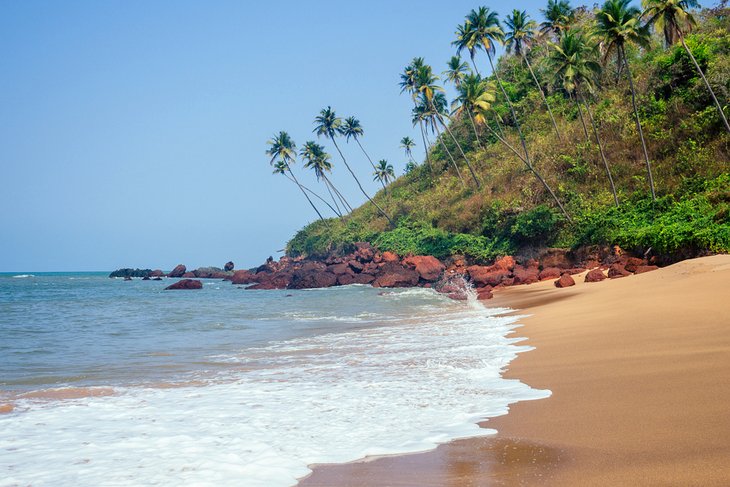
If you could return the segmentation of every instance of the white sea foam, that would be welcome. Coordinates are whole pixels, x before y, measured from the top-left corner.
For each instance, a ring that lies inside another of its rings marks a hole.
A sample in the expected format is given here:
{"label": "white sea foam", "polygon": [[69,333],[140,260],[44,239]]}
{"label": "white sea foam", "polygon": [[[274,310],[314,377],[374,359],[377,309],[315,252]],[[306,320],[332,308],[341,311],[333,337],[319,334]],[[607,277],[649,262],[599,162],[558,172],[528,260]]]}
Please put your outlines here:
{"label": "white sea foam", "polygon": [[14,275],[11,277],[16,278],[31,278],[35,277],[35,275],[29,274],[21,274],[17,275]]}
{"label": "white sea foam", "polygon": [[511,402],[548,397],[549,391],[534,390],[518,381],[501,378],[500,372],[517,354],[530,348],[516,344],[521,340],[507,335],[516,325],[516,317],[496,316],[484,307],[463,307],[438,317],[424,315],[394,324],[280,342],[217,359],[230,362],[231,368],[202,387],[158,388],[117,388],[116,395],[55,402],[18,401],[16,413],[0,416],[0,485],[69,486],[145,485],[204,486],[288,486],[309,473],[308,464],[346,462],[369,456],[427,450],[455,438],[491,434],[475,425],[478,421],[506,413]]}

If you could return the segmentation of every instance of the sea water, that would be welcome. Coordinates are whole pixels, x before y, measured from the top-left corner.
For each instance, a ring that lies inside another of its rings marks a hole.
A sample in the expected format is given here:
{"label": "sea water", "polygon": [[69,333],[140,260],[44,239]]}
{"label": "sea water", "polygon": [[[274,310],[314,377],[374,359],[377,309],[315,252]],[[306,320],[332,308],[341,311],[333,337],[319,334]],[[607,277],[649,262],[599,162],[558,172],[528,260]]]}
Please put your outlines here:
{"label": "sea water", "polygon": [[378,290],[364,285],[312,290],[248,291],[223,281],[205,280],[201,291],[162,291],[171,281],[126,281],[93,274],[0,274],[0,404],[12,405],[12,412],[0,415],[0,486],[112,486],[127,485],[214,486],[290,486],[309,473],[311,464],[354,461],[368,456],[424,451],[453,439],[494,433],[476,425],[479,420],[505,414],[513,401],[543,398],[550,394],[501,377],[502,370],[518,353],[528,350],[512,333],[520,317],[503,315],[506,310],[485,307],[474,301],[456,302],[427,289]]}

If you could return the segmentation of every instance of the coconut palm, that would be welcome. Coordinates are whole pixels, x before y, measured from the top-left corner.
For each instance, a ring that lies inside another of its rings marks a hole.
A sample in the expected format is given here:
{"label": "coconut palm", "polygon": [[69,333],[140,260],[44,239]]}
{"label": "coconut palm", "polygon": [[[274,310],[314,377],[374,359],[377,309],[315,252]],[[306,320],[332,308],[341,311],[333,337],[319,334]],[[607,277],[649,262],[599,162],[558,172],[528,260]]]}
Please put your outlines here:
{"label": "coconut palm", "polygon": [[611,188],[615,204],[618,208],[619,204],[612,176],[591,110],[585,99],[583,91],[592,91],[594,86],[594,80],[600,72],[601,68],[597,60],[596,46],[591,45],[583,33],[576,30],[571,30],[564,33],[559,42],[550,44],[551,50],[549,62],[557,80],[561,82],[564,89],[583,104],[589,116],[595,137]]}
{"label": "coconut palm", "polygon": [[469,71],[468,64],[462,61],[460,56],[456,55],[451,57],[447,63],[447,70],[443,72],[445,80],[453,84],[458,88],[464,78]]}
{"label": "coconut palm", "polygon": [[[305,167],[313,170],[318,181],[323,181],[328,192],[335,206],[339,209],[339,205],[335,196],[335,194],[346,211],[352,211],[352,207],[329,179],[327,173],[331,172],[332,166],[329,154],[326,153],[324,147],[313,141],[306,141],[299,153],[306,160]],[[339,216],[343,215],[338,211]]]}
{"label": "coconut palm", "polygon": [[[287,178],[294,184],[294,180],[287,173],[287,168],[286,164],[281,161],[278,161],[273,165],[274,169],[273,174],[280,174]],[[339,216],[339,211],[323,198],[315,192],[309,188],[304,185],[300,185],[304,190],[321,201],[330,208],[333,212]]]}
{"label": "coconut palm", "polygon": [[392,220],[379,205],[377,205],[363,188],[359,180],[347,162],[337,143],[336,138],[340,133],[340,129],[342,125],[342,119],[336,116],[335,112],[329,106],[321,110],[319,115],[315,119],[314,123],[316,124],[314,131],[318,136],[323,136],[330,139],[333,143],[348,170],[357,184],[360,190],[365,196],[389,222],[392,226],[394,223]]}
{"label": "coconut palm", "polygon": [[463,187],[466,188],[466,184],[463,178],[456,162],[448,147],[443,140],[436,117],[437,106],[441,104],[444,98],[441,93],[437,93],[434,98],[433,103],[429,103],[424,99],[423,94],[417,97],[418,101],[415,106],[412,112],[412,117],[413,125],[420,124],[424,127],[425,135],[430,128],[436,135],[436,140],[441,144],[442,148],[449,158]]}
{"label": "coconut palm", "polygon": [[647,18],[646,24],[663,30],[666,44],[671,45],[679,39],[701,77],[715,104],[718,112],[728,132],[730,132],[730,125],[716,96],[697,61],[685,41],[684,35],[690,32],[696,22],[689,9],[699,7],[697,0],[643,0],[642,4],[645,10],[641,16]]}
{"label": "coconut palm", "polygon": [[515,9],[512,14],[507,16],[505,23],[508,28],[505,39],[506,48],[508,53],[513,52],[522,58],[529,70],[534,82],[538,89],[543,101],[547,108],[550,118],[559,141],[563,140],[562,139],[550,106],[543,90],[534,72],[527,56],[527,52],[532,46],[536,39],[535,30],[537,25],[535,21],[529,19],[529,15],[524,10],[522,11]]}
{"label": "coconut palm", "polygon": [[406,136],[401,139],[400,143],[400,147],[404,149],[405,154],[411,162],[415,162],[413,158],[412,150],[416,144],[410,137]]}
{"label": "coconut palm", "polygon": [[462,82],[457,89],[457,96],[453,101],[451,106],[453,115],[459,117],[465,114],[470,121],[476,137],[477,142],[481,148],[477,124],[481,125],[486,123],[485,113],[491,108],[495,98],[492,84],[482,79],[480,75],[476,74],[470,74],[465,76]]}
{"label": "coconut palm", "polygon": [[640,10],[630,5],[631,0],[607,0],[596,15],[596,34],[603,39],[606,59],[615,51],[618,73],[620,74],[621,66],[625,65],[631,91],[632,104],[637,128],[642,146],[652,198],[656,199],[651,166],[636,103],[636,95],[631,70],[625,52],[625,44],[630,43],[646,46],[649,41],[648,29],[640,24]]}
{"label": "coconut palm", "polygon": [[[352,116],[346,118],[340,129],[340,133],[345,136],[347,142],[349,142],[350,138],[354,139],[370,163],[374,170],[377,168],[370,157],[363,147],[359,139],[360,136],[364,135],[364,131],[359,120]],[[384,184],[383,187],[385,189]]]}
{"label": "coconut palm", "polygon": [[572,25],[575,21],[575,11],[571,6],[568,0],[548,0],[546,9],[541,9],[541,12],[545,18],[545,21],[541,23],[541,33],[544,35],[554,34],[559,39]]}
{"label": "coconut palm", "polygon": [[[406,92],[412,96],[414,105],[414,111],[417,107],[417,103],[415,99],[416,89],[416,76],[419,69],[424,63],[423,58],[416,57],[404,68],[403,72],[400,76],[401,80],[399,84],[401,88],[401,93]],[[424,128],[423,121],[420,117],[418,120],[419,127],[421,134],[426,158],[430,170],[433,171],[428,148],[430,144],[427,141],[426,131]]]}
{"label": "coconut palm", "polygon": [[[389,183],[395,179],[395,175],[393,167],[387,160],[381,159],[378,164],[374,172],[374,180],[378,180],[385,185],[389,184]],[[386,191],[387,194],[387,188]]]}
{"label": "coconut palm", "polygon": [[443,88],[435,83],[439,80],[438,76],[434,75],[429,65],[423,64],[419,69],[416,75],[416,93],[420,95],[422,99],[432,110],[437,122],[448,132],[465,161],[477,188],[482,186],[468,158],[464,152],[458,140],[454,135],[449,126],[443,119],[447,116],[445,106],[445,97],[443,110],[438,109],[434,103],[435,93],[443,93]]}
{"label": "coconut palm", "polygon": [[[298,187],[322,221],[324,221],[323,217],[293,173],[291,169],[290,165],[294,163],[296,156],[296,145],[287,132],[281,131],[266,143],[270,146],[265,153],[271,157],[270,163],[273,167],[277,160],[283,164],[294,182]],[[278,170],[274,172],[280,172]]]}

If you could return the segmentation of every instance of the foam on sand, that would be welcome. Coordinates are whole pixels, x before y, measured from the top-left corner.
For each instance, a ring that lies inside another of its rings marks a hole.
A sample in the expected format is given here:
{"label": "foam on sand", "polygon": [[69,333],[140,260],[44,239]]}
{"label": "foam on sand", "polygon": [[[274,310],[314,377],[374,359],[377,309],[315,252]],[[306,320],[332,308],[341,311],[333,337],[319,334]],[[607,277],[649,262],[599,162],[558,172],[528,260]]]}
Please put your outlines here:
{"label": "foam on sand", "polygon": [[530,349],[516,344],[520,339],[505,336],[516,326],[516,317],[498,316],[483,307],[458,306],[438,315],[423,315],[382,326],[284,341],[230,355],[210,358],[230,365],[203,385],[168,388],[136,387],[114,388],[115,395],[90,395],[51,402],[34,398],[17,399],[15,412],[0,416],[0,485],[94,486],[132,484],[219,486],[289,486],[308,474],[311,464],[348,462],[368,456],[423,451],[456,438],[486,435],[494,431],[479,428],[476,423],[488,417],[506,414],[510,402],[547,397],[550,391],[537,391],[516,380],[502,379],[501,370],[520,352]]}

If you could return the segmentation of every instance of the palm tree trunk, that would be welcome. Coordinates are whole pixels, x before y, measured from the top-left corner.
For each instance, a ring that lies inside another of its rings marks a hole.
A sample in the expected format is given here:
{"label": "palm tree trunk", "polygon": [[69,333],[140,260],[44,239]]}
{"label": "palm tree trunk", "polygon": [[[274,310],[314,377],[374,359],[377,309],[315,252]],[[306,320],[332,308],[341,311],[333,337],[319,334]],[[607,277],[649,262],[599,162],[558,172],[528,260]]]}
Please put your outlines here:
{"label": "palm tree trunk", "polygon": [[472,126],[475,134],[475,138],[478,146],[480,150],[484,150],[479,138],[479,135],[476,124],[470,109],[467,107],[465,107]]}
{"label": "palm tree trunk", "polygon": [[523,52],[522,56],[536,85],[545,104],[547,108],[552,124],[554,128],[559,141],[562,142],[562,139],[555,120],[550,106],[543,90],[539,83],[539,82],[525,53]]}
{"label": "palm tree trunk", "polygon": [[704,74],[688,46],[686,44],[683,33],[678,28],[677,30],[681,42],[684,48],[690,57],[696,68],[703,80],[714,102],[721,117],[728,132],[730,132],[730,125],[716,96]]}
{"label": "palm tree trunk", "polygon": [[[358,137],[354,137],[358,145],[362,151],[366,156],[366,157],[375,171],[377,171],[377,169],[370,157],[363,147],[359,141]],[[385,189],[385,185],[381,179],[381,184],[383,188],[384,189]]]}
{"label": "palm tree trunk", "polygon": [[433,110],[436,115],[437,120],[447,131],[454,142],[465,161],[473,179],[478,189],[482,186],[468,159],[454,135],[447,124],[445,124],[442,116],[437,112],[435,107],[432,101],[430,103]]}
{"label": "palm tree trunk", "polygon": [[[339,206],[337,209],[331,205],[325,199],[320,196],[315,192],[309,188],[303,185],[300,186],[306,191],[320,200],[324,203],[336,214],[340,217],[343,217],[339,210]],[[285,175],[292,183],[296,182],[291,177],[285,174]],[[334,198],[333,201],[334,203]],[[335,204],[336,206],[336,201]]]}
{"label": "palm tree trunk", "polygon": [[395,226],[392,220],[377,203],[374,202],[364,189],[355,174],[350,167],[335,140],[333,136],[331,139],[349,172],[355,180],[358,186],[361,191],[366,197],[378,210],[388,221],[392,225],[390,226]]}
{"label": "palm tree trunk", "polygon": [[427,145],[427,141],[422,121],[419,120],[419,126],[421,134],[424,147],[425,155],[427,161],[429,166],[430,172],[433,173],[433,167],[430,159],[428,146],[429,148],[430,144],[429,142]]}
{"label": "palm tree trunk", "polygon": [[525,155],[526,159],[529,160],[529,154],[527,148],[525,139],[521,129],[521,126],[518,120],[513,106],[504,88],[498,73],[494,66],[491,55],[491,54],[487,49],[487,54],[491,69],[497,81],[501,91],[506,100],[509,107],[519,135],[520,139]]}
{"label": "palm tree trunk", "polygon": [[301,184],[299,183],[287,162],[284,160],[286,167],[295,183],[299,188],[302,192],[306,198],[321,220],[324,222],[325,220],[317,208],[309,197]]}
{"label": "palm tree trunk", "polygon": [[337,212],[340,217],[342,217],[342,214],[340,208],[334,195],[326,179],[325,180],[325,186],[327,190],[329,195],[337,209]]}
{"label": "palm tree trunk", "polygon": [[576,89],[577,96],[584,104],[590,120],[595,138],[598,145],[601,157],[610,183],[611,189],[616,207],[618,208],[619,204],[614,183],[606,157],[604,152],[602,143],[597,130],[596,124],[589,107],[585,99],[577,88]]}
{"label": "palm tree trunk", "polygon": [[581,119],[582,126],[584,130],[586,141],[590,141],[590,139],[582,112],[582,109],[580,104],[577,99],[578,98],[573,98],[571,93],[571,99],[573,99],[578,110],[580,121]]}
{"label": "palm tree trunk", "polygon": [[623,61],[627,70],[627,78],[628,76],[631,92],[633,109],[637,128],[640,138],[644,155],[650,186],[653,201],[655,201],[656,197],[653,177],[652,175],[651,166],[640,120],[637,107],[632,73],[624,52],[623,51],[623,47],[621,46],[618,51],[622,54]]}
{"label": "palm tree trunk", "polygon": [[435,130],[437,133],[437,139],[441,144],[445,151],[449,157],[464,188],[466,188],[466,185],[453,156],[444,142],[441,136],[441,132],[435,122],[433,125]]}
{"label": "palm tree trunk", "polygon": [[351,213],[353,210],[352,206],[348,202],[341,193],[328,178],[324,176],[327,182],[332,190],[338,198],[344,208],[344,210]]}
{"label": "palm tree trunk", "polygon": [[492,113],[493,113],[496,125],[501,135],[504,139],[505,135],[502,126],[500,122],[500,119],[496,111],[497,110],[492,109]]}

